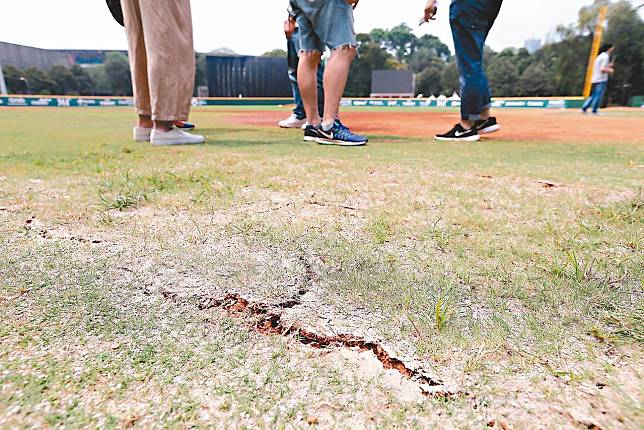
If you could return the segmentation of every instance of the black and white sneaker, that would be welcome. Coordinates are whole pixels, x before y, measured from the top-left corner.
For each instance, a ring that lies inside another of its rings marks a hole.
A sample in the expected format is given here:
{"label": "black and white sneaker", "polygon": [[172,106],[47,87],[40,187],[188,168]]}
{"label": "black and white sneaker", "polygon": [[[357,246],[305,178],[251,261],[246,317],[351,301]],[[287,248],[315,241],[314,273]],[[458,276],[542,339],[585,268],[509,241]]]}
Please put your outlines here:
{"label": "black and white sneaker", "polygon": [[496,117],[491,117],[486,120],[482,120],[476,121],[476,129],[479,134],[488,134],[496,132],[500,130],[501,128],[497,121]]}
{"label": "black and white sneaker", "polygon": [[304,127],[304,141],[309,142],[315,142],[323,136],[320,133],[320,127],[315,127],[308,124]]}
{"label": "black and white sneaker", "polygon": [[435,139],[439,141],[480,141],[480,136],[475,126],[470,129],[466,129],[459,123],[454,126],[450,131],[444,134],[435,135]]}

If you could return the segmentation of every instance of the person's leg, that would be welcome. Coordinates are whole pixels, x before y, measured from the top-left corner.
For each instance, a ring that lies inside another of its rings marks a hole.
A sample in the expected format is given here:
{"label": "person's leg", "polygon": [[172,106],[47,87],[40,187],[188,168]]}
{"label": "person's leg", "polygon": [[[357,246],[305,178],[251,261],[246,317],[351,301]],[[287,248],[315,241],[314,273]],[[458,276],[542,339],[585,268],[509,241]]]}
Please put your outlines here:
{"label": "person's leg", "polygon": [[476,123],[481,120],[481,112],[489,108],[489,87],[483,69],[483,49],[488,30],[491,26],[483,1],[464,0],[460,2],[453,2],[450,7],[450,22],[454,43],[456,56],[459,69],[461,89],[461,121],[446,133],[436,135],[434,139],[442,141],[479,141],[480,137]]}
{"label": "person's leg", "polygon": [[597,84],[593,102],[592,107],[592,111],[595,115],[599,110],[603,101],[604,96],[607,86],[607,82],[604,82]]}
{"label": "person's leg", "polygon": [[325,116],[324,115],[324,106],[325,102],[324,87],[324,80],[325,68],[322,61],[318,67],[317,74],[317,79],[318,101],[318,109],[321,117]]}
{"label": "person's leg", "polygon": [[289,79],[291,83],[295,106],[293,113],[297,118],[301,120],[306,118],[306,112],[298,84],[297,71],[299,64],[299,52],[300,48],[299,37],[299,30],[297,29],[287,43]]}
{"label": "person's leg", "polygon": [[491,116],[491,107],[492,103],[491,94],[491,89],[488,81],[486,76],[484,74],[484,90],[482,94],[482,105],[480,115],[480,120],[488,120]]}
{"label": "person's leg", "polygon": [[321,61],[322,52],[313,50],[309,50],[300,52],[300,58],[298,70],[298,82],[309,124],[315,127],[319,126],[321,122],[318,106],[317,77],[317,71]]}
{"label": "person's leg", "polygon": [[595,95],[597,90],[597,84],[592,84],[590,96],[587,98],[582,107],[582,111],[585,112],[593,105],[595,99]]}
{"label": "person's leg", "polygon": [[[486,121],[491,118],[492,92],[485,71],[483,71],[483,76],[484,80],[483,84],[482,105],[480,115],[480,120]],[[500,12],[502,0],[487,0],[486,8],[488,21],[483,44],[483,47],[486,41]],[[497,130],[501,127],[496,126]]]}
{"label": "person's leg", "polygon": [[319,126],[321,122],[318,104],[317,77],[317,73],[324,47],[318,36],[314,30],[313,25],[309,17],[315,12],[314,7],[306,0],[294,0],[291,4],[295,3],[298,7],[296,11],[299,37],[299,63],[297,71],[298,85],[302,98],[308,122],[314,128]]}
{"label": "person's leg", "polygon": [[457,60],[459,67],[461,86],[461,125],[466,129],[471,129],[475,122],[481,119],[481,109],[484,104],[484,97],[488,90],[488,85],[483,70],[483,49],[486,36],[486,28],[480,28],[472,22],[473,13],[467,10],[470,4],[466,3],[453,3],[451,7],[450,19]]}
{"label": "person's leg", "polygon": [[152,113],[148,81],[147,58],[139,0],[122,0],[122,6],[128,43],[129,58],[135,104],[135,108],[138,116],[138,128],[142,130],[135,130],[135,140],[149,141],[149,132],[145,131],[153,128]]}
{"label": "person's leg", "polygon": [[[366,144],[368,140],[365,136],[354,135],[348,128],[336,123],[340,103],[346,84],[351,62],[355,56],[357,44],[353,24],[353,8],[344,0],[331,0],[316,2],[308,0],[291,0],[291,4],[296,6],[302,46],[298,74],[300,86],[311,127],[305,130],[305,140],[312,140],[322,144],[329,144],[347,146],[361,146]],[[320,125],[318,101],[318,77],[321,54],[325,46],[332,50],[332,54],[324,72],[324,122]]]}
{"label": "person's leg", "polygon": [[152,118],[159,129],[171,129],[173,121],[187,121],[189,115],[194,87],[195,63],[195,55],[193,45],[192,21],[190,4],[190,0],[138,0],[141,5],[141,12],[148,62],[148,75],[152,108]]}
{"label": "person's leg", "polygon": [[324,73],[324,107],[323,130],[338,129],[336,135],[344,134],[339,131],[344,130],[347,139],[365,143],[368,139],[364,136],[353,135],[349,129],[338,123],[340,104],[348,78],[351,64],[357,54],[357,42],[354,29],[354,15],[352,7],[342,0],[330,0],[321,6],[317,12],[314,22],[315,31],[326,46],[330,48],[332,52]]}
{"label": "person's leg", "polygon": [[339,114],[340,103],[348,79],[349,71],[352,62],[356,55],[356,48],[351,46],[344,46],[334,50],[328,62],[324,75],[324,92],[325,96],[323,126],[327,129],[331,128]]}
{"label": "person's leg", "polygon": [[195,71],[195,55],[193,45],[191,9],[189,0],[139,0],[148,64],[148,78],[154,126],[150,139],[153,145],[175,145],[204,143],[204,137],[187,133],[174,127],[175,121],[186,121],[189,115],[194,87]]}

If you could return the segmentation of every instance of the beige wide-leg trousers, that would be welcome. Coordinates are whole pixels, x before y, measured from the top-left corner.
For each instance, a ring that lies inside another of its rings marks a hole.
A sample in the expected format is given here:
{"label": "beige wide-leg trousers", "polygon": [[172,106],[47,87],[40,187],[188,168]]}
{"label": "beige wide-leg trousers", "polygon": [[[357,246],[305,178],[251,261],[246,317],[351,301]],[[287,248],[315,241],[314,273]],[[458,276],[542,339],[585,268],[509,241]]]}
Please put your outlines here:
{"label": "beige wide-leg trousers", "polygon": [[123,12],[129,47],[129,58],[131,67],[136,109],[139,115],[150,115],[155,121],[187,121],[190,112],[195,76],[195,58],[190,0],[122,0]]}

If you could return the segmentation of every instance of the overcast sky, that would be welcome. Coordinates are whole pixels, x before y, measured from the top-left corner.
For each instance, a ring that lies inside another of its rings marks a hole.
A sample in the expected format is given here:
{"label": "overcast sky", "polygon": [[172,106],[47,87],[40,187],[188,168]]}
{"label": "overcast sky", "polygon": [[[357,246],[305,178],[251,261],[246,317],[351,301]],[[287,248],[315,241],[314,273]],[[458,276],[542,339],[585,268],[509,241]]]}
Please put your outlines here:
{"label": "overcast sky", "polygon": [[[111,18],[103,0],[0,0],[1,21],[0,28],[0,41],[16,43],[45,48],[94,49],[126,49],[125,33]],[[198,52],[206,52],[219,47],[228,47],[242,54],[259,54],[277,48],[283,48],[284,42],[282,23],[286,14],[287,0],[192,0],[195,35],[195,46]],[[592,3],[592,0],[505,0],[500,16],[488,42],[493,49],[498,50],[510,46],[521,47],[528,38],[542,38],[557,25],[575,22],[580,7]],[[429,33],[438,36],[452,47],[448,18],[449,0],[443,0],[439,6],[439,20],[418,28],[418,22],[422,14],[423,0],[362,0],[356,12],[356,31],[365,33],[376,27],[388,28],[404,22],[413,27],[418,35]]]}

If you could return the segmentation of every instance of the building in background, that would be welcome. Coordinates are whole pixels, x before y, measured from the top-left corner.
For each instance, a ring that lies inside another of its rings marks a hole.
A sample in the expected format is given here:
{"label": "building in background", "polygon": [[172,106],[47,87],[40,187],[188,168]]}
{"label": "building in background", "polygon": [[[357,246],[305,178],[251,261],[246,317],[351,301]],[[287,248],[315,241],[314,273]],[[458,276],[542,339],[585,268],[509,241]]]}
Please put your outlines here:
{"label": "building in background", "polygon": [[524,46],[528,51],[531,54],[533,54],[539,50],[543,45],[541,39],[529,39],[525,41]]}
{"label": "building in background", "polygon": [[49,69],[53,66],[58,65],[69,67],[75,65],[79,65],[84,67],[104,64],[105,57],[108,52],[121,52],[127,55],[126,51],[81,50],[56,50],[44,49],[14,44],[4,42],[0,42],[0,62],[5,66],[10,65],[20,69],[25,69],[33,67],[45,70]]}

